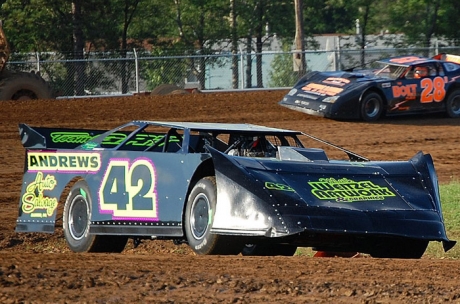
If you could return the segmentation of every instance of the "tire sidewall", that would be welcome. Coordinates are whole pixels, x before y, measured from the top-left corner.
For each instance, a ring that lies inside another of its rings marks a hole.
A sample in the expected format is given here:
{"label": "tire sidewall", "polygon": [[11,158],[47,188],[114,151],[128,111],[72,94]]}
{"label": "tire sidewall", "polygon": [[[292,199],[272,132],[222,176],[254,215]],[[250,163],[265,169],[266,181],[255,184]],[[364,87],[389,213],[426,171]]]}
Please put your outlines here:
{"label": "tire sidewall", "polygon": [[[85,181],[78,181],[72,188],[68,195],[64,206],[63,219],[63,230],[66,241],[70,249],[75,252],[87,252],[93,243],[96,236],[89,234],[89,230],[91,219],[91,212],[92,200],[89,188]],[[73,226],[72,226],[75,209],[77,205],[83,203],[86,207],[86,211],[87,221],[79,223],[84,226],[83,233],[76,236],[77,233],[73,233]]]}
{"label": "tire sidewall", "polygon": [[53,91],[47,82],[40,76],[36,74],[23,72],[18,72],[14,73],[8,73],[4,79],[0,84],[0,100],[17,100],[13,96],[18,92],[22,90],[32,92],[36,98],[28,98],[25,94],[26,98],[24,99],[54,99],[55,97]]}
{"label": "tire sidewall", "polygon": [[459,111],[456,113],[452,111],[452,105],[453,101],[457,98],[460,98],[460,90],[458,89],[457,89],[451,93],[448,98],[446,104],[446,111],[449,117],[453,118],[457,118],[460,117],[460,111]]}
{"label": "tire sidewall", "polygon": [[[361,101],[360,108],[360,112],[361,118],[365,121],[369,122],[376,121],[382,116],[383,112],[383,102],[382,98],[378,93],[374,92],[369,92],[364,95]],[[377,113],[372,116],[368,116],[370,115],[366,112],[366,108],[367,104],[373,99],[376,99],[378,103],[379,108]]]}
{"label": "tire sidewall", "polygon": [[[205,177],[197,182],[190,193],[187,203],[185,213],[185,234],[189,245],[196,254],[209,254],[213,249],[217,240],[218,236],[210,233],[214,217],[217,199],[217,195],[215,179],[214,177]],[[192,208],[196,207],[196,199],[206,200],[208,204],[208,223],[205,231],[202,236],[196,236],[193,232],[193,212]]]}

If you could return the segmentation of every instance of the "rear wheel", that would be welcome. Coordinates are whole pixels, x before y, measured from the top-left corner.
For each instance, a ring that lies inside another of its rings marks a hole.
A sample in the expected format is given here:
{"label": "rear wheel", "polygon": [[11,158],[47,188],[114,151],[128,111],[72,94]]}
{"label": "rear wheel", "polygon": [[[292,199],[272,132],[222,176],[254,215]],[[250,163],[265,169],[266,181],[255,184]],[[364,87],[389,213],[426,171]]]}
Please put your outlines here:
{"label": "rear wheel", "polygon": [[379,244],[374,247],[370,253],[371,257],[382,258],[390,258],[413,259],[418,259],[422,257],[428,245],[429,241],[425,240],[403,239],[386,239],[379,242]]}
{"label": "rear wheel", "polygon": [[188,199],[185,212],[185,233],[189,245],[195,253],[202,255],[234,255],[239,254],[243,245],[239,243],[237,239],[232,237],[215,234],[210,232],[214,218],[217,200],[217,193],[215,177],[205,177],[198,181],[193,188]]}
{"label": "rear wheel", "polygon": [[115,235],[94,235],[89,233],[91,217],[92,200],[88,185],[85,181],[81,180],[76,183],[72,188],[65,202],[63,216],[63,228],[66,241],[70,249],[74,252],[121,252],[124,248],[127,242],[127,237]]}
{"label": "rear wheel", "polygon": [[446,110],[448,115],[452,118],[456,118],[460,117],[460,90],[457,89],[450,94],[449,95],[446,102]]}
{"label": "rear wheel", "polygon": [[366,94],[363,98],[361,102],[361,118],[365,121],[375,121],[379,119],[383,113],[383,101],[381,97],[378,93],[372,92]]}
{"label": "rear wheel", "polygon": [[245,256],[293,256],[297,250],[297,246],[282,244],[246,244],[243,249],[241,253]]}
{"label": "rear wheel", "polygon": [[6,77],[0,82],[0,100],[19,100],[42,99],[54,99],[55,95],[52,89],[46,81],[39,75],[34,73],[19,72],[11,73],[13,72],[8,72]]}

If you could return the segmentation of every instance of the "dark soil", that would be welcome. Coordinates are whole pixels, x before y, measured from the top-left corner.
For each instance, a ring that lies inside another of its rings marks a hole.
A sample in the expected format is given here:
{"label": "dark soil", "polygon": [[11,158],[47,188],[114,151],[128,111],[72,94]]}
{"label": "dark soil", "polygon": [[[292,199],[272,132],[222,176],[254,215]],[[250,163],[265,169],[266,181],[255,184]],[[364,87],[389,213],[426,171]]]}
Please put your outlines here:
{"label": "dark soil", "polygon": [[0,205],[0,303],[127,303],[131,302],[172,303],[439,303],[460,303],[460,261],[447,258],[433,258],[425,256],[418,260],[374,259],[366,256],[359,258],[314,258],[307,254],[288,257],[197,256],[185,245],[178,246],[169,241],[146,241],[136,248],[130,242],[122,254],[74,254],[67,249],[59,227],[54,234],[18,234],[14,232],[21,186],[24,157],[24,150],[19,139],[18,123],[26,123],[34,126],[84,128],[111,128],[135,119],[154,120],[250,123],[299,130],[339,145],[374,160],[407,160],[420,151],[432,154],[441,184],[460,178],[459,120],[447,118],[443,115],[416,116],[384,119],[374,124],[355,121],[336,121],[311,116],[282,107],[277,104],[286,91],[267,91],[265,92],[173,95],[161,96],[138,96],[119,98],[2,102],[0,106]]}

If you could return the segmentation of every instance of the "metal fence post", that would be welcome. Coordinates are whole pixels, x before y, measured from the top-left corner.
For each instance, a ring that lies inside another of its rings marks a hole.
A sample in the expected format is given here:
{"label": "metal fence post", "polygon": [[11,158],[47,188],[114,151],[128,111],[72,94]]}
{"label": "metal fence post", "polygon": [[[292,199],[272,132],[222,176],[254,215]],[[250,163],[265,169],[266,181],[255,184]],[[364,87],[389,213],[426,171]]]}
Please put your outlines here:
{"label": "metal fence post", "polygon": [[37,73],[40,73],[40,59],[39,54],[40,53],[36,52],[36,59],[37,69]]}
{"label": "metal fence post", "polygon": [[140,93],[139,88],[139,69],[138,58],[137,53],[135,48],[133,49],[135,64],[135,72],[136,92],[139,93]]}
{"label": "metal fence post", "polygon": [[240,53],[240,66],[241,64],[240,71],[241,76],[240,79],[241,79],[240,84],[241,82],[240,88],[243,89],[244,89],[245,85],[244,86],[245,81],[244,70],[244,65],[243,50],[241,45],[239,45]]}

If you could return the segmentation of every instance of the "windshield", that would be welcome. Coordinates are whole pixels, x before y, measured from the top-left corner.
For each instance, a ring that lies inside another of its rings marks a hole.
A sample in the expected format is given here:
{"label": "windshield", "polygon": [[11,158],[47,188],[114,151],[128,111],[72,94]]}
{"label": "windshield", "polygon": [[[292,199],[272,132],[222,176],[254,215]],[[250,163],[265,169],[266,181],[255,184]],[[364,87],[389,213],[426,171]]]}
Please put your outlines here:
{"label": "windshield", "polygon": [[395,65],[383,63],[378,63],[379,65],[375,74],[377,76],[385,78],[394,79],[392,80],[397,79],[404,75],[409,68],[409,67],[405,66]]}

